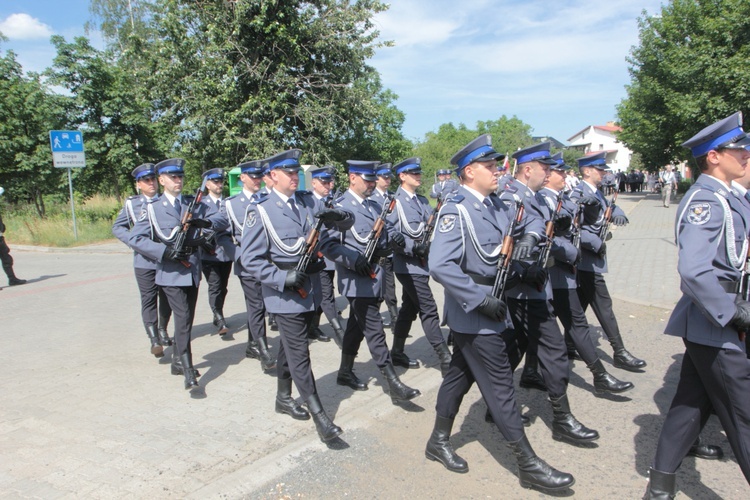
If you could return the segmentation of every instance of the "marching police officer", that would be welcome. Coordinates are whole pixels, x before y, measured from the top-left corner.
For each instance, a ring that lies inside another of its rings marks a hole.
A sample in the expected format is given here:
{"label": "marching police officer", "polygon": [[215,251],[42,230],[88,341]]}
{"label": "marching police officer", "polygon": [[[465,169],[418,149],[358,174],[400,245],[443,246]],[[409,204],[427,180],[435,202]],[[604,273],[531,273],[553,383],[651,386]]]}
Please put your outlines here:
{"label": "marching police officer", "polygon": [[[335,272],[335,264],[329,260],[325,258],[325,268],[317,274],[319,281],[316,285],[316,292],[320,290],[320,304],[316,310],[308,332],[308,339],[325,342],[330,342],[331,338],[324,333],[319,327],[321,315],[324,313],[334,331],[334,337],[339,348],[343,340],[343,330],[339,321],[335,301],[335,291],[333,283],[333,279]],[[335,169],[331,166],[324,166],[311,171],[312,193],[320,205],[324,205],[334,194],[332,190],[335,182]]]}
{"label": "marching police officer", "polygon": [[574,477],[551,467],[535,454],[525,434],[514,391],[513,378],[502,334],[507,329],[507,308],[504,302],[491,294],[504,233],[508,227],[506,211],[492,194],[497,186],[497,161],[503,157],[492,148],[490,136],[485,134],[472,141],[451,159],[462,184],[454,196],[449,198],[441,210],[428,261],[431,276],[445,287],[445,318],[454,338],[454,351],[450,367],[442,383],[437,396],[435,425],[425,450],[426,458],[442,463],[449,470],[461,473],[468,472],[468,463],[454,451],[449,439],[453,424],[464,396],[476,381],[494,420],[516,457],[521,485],[551,491],[566,489],[574,483]]}
{"label": "marching police officer", "polygon": [[[260,193],[263,197],[264,196],[268,195],[273,187],[274,182],[270,175],[270,171],[266,163],[263,167],[263,177],[262,177],[264,186],[261,188]],[[277,331],[278,327],[273,313],[269,313],[268,318],[269,328],[273,331]]]}
{"label": "marching police officer", "polygon": [[[141,299],[141,308],[142,320],[151,344],[151,352],[156,358],[164,357],[163,348],[172,345],[172,340],[168,335],[166,329],[171,313],[167,298],[163,290],[155,283],[155,278],[158,262],[134,250],[134,272]],[[132,229],[136,222],[147,217],[146,208],[147,204],[158,197],[158,186],[153,163],[148,163],[137,166],[132,172],[137,187],[141,193],[128,198],[113,225],[112,231],[115,237],[128,246]]]}
{"label": "marching police officer", "polygon": [[[207,239],[207,244],[203,245],[201,254],[202,268],[208,287],[208,293],[209,305],[213,314],[213,323],[217,328],[217,333],[222,336],[229,331],[224,317],[223,308],[228,291],[227,287],[231,272],[235,246],[229,230],[215,232],[203,231]],[[225,175],[222,168],[215,168],[204,172],[203,177],[205,181],[208,197],[203,199],[203,203],[212,203],[219,212],[224,210],[222,203]]]}
{"label": "marching police officer", "polygon": [[[201,262],[199,256],[199,247],[205,242],[205,238],[200,236],[200,229],[224,230],[227,226],[227,221],[215,207],[208,204],[196,203],[191,214],[187,213],[190,203],[194,201],[192,197],[182,195],[185,159],[173,158],[158,163],[155,168],[164,191],[162,196],[147,205],[147,217],[137,220],[128,243],[137,251],[158,262],[155,281],[164,290],[173,313],[175,348],[172,363],[172,374],[184,374],[186,390],[199,386],[196,377],[200,375],[193,365],[190,341],[201,271]],[[175,243],[182,229],[187,231],[184,248],[175,247]],[[187,220],[188,228],[184,229],[182,220]]]}
{"label": "marching police officer", "polygon": [[305,249],[305,242],[317,216],[330,223],[351,224],[351,216],[344,211],[329,209],[318,210],[319,204],[309,191],[298,191],[301,150],[293,149],[275,155],[263,161],[274,184],[268,195],[247,206],[241,245],[241,263],[261,284],[264,302],[267,310],[275,315],[281,340],[277,361],[278,389],[275,408],[277,412],[287,414],[297,420],[307,420],[311,417],[291,396],[292,380],[311,413],[321,440],[327,442],[344,432],[329,419],[322,406],[311,367],[307,334],[315,307],[313,286],[309,275],[324,268],[324,262],[312,262],[305,270],[298,270],[297,266]]}
{"label": "marching police officer", "polygon": [[394,251],[393,266],[395,274],[402,286],[402,305],[393,328],[394,339],[391,354],[394,365],[410,368],[419,366],[418,362],[409,358],[404,351],[405,342],[414,320],[419,314],[424,334],[439,357],[442,374],[449,369],[451,354],[441,332],[438,311],[430,286],[427,260],[430,242],[425,240],[426,226],[433,211],[427,199],[415,192],[422,183],[421,158],[414,157],[405,160],[394,167],[400,181],[400,185],[395,194],[396,201],[394,210],[389,216],[389,233]]}
{"label": "marching police officer", "polygon": [[[383,322],[385,327],[393,327],[399,312],[395,287],[395,280],[393,268],[393,256],[388,256],[382,260],[382,265],[384,272],[384,298],[388,311],[387,320]],[[391,169],[393,165],[390,163],[379,164],[376,170],[377,178],[375,188],[370,198],[382,206],[387,201],[389,201],[392,194],[388,190],[391,184],[393,176]],[[398,361],[394,360],[394,365],[399,365]]]}
{"label": "marching police officer", "polygon": [[266,312],[262,294],[261,283],[255,276],[242,266],[240,245],[245,224],[245,215],[249,204],[256,203],[265,195],[261,194],[262,169],[260,160],[241,163],[239,166],[240,170],[240,178],[243,188],[241,192],[226,199],[224,203],[224,210],[227,216],[236,249],[234,253],[235,257],[234,270],[239,279],[242,288],[246,306],[248,334],[248,344],[246,350],[246,357],[260,360],[261,368],[265,371],[273,369],[276,365],[276,360],[270,352],[266,334],[265,316]]}
{"label": "marching police officer", "polygon": [[738,112],[705,128],[682,145],[691,150],[701,174],[683,198],[677,210],[675,234],[678,251],[678,267],[683,295],[675,307],[665,329],[665,334],[682,337],[686,349],[675,395],[663,425],[650,475],[648,498],[656,499],[675,498],[675,472],[710,415],[712,407],[720,421],[743,474],[750,484],[750,417],[750,365],[746,356],[744,338],[750,330],[750,303],[743,299],[739,285],[747,254],[750,220],[742,202],[730,187],[731,181],[746,176],[750,139],[742,128],[742,115]]}
{"label": "marching police officer", "polygon": [[457,190],[459,186],[458,182],[451,178],[451,170],[447,169],[439,169],[436,174],[438,179],[431,188],[430,193],[430,198],[437,198],[446,199],[449,195]]}
{"label": "marching police officer", "polygon": [[[550,260],[555,262],[549,269],[549,276],[552,287],[554,312],[570,335],[579,353],[594,377],[594,387],[597,392],[621,393],[633,388],[633,383],[620,381],[605,370],[596,352],[587,320],[576,291],[576,265],[580,256],[580,250],[574,242],[574,229],[571,225],[572,218],[579,217],[577,206],[564,191],[568,167],[562,158],[562,153],[553,156],[557,163],[550,166],[550,174],[545,185],[539,193],[550,212],[550,219],[556,217],[554,237],[550,253]],[[561,207],[559,215],[555,213],[559,202]]]}
{"label": "marching police officer", "polygon": [[[15,274],[13,267],[14,260],[10,254],[10,249],[7,244],[4,237],[4,232],[6,231],[6,227],[2,220],[2,217],[0,213],[0,260],[3,270],[8,278],[9,286],[16,286],[26,284],[27,280],[18,278]],[[0,195],[4,194],[4,188],[0,187]]]}
{"label": "marching police officer", "polygon": [[[517,270],[519,278],[506,292],[508,305],[516,332],[528,338],[527,358],[531,353],[535,368],[537,361],[541,370],[543,386],[548,394],[553,413],[552,431],[554,439],[579,444],[587,444],[599,438],[599,433],[581,424],[571,412],[567,392],[569,377],[569,367],[564,340],[552,308],[552,290],[543,263],[538,262],[538,243],[544,241],[543,227],[551,215],[544,201],[538,194],[549,174],[549,166],[558,163],[550,156],[550,142],[544,142],[516,151],[513,155],[517,162],[516,178],[500,197],[512,204],[517,198],[523,203],[524,213],[529,222],[523,226],[523,234],[514,247],[514,260],[520,261]],[[523,374],[528,377],[530,368],[528,361]]]}
{"label": "marching police officer", "polygon": [[422,394],[417,390],[406,386],[397,375],[386,343],[382,320],[379,313],[383,295],[383,267],[377,262],[390,254],[387,231],[384,227],[376,242],[377,246],[371,260],[365,256],[366,249],[372,240],[374,226],[384,207],[369,198],[375,186],[377,161],[347,160],[349,188],[337,202],[336,206],[351,212],[354,217],[354,225],[348,230],[342,231],[334,229],[329,230],[329,244],[324,249],[324,254],[336,263],[339,288],[350,304],[350,314],[344,336],[341,364],[337,377],[337,384],[357,390],[367,390],[367,384],[356,377],[353,371],[353,364],[363,338],[366,340],[373,359],[384,377],[393,403],[412,400]]}
{"label": "marching police officer", "polygon": [[[600,152],[577,160],[583,179],[570,195],[573,200],[584,205],[580,244],[582,251],[582,257],[577,267],[578,273],[578,293],[584,312],[590,304],[598,320],[614,351],[613,360],[615,367],[634,372],[640,372],[646,366],[646,362],[632,355],[625,347],[612,306],[612,301],[603,274],[607,272],[606,242],[612,235],[600,235],[606,210],[611,204],[602,194],[598,187],[601,183],[603,174],[608,167],[606,163],[606,152]],[[611,223],[617,226],[627,224],[628,220],[621,208],[613,206]],[[575,356],[574,351],[569,348],[569,356]]]}

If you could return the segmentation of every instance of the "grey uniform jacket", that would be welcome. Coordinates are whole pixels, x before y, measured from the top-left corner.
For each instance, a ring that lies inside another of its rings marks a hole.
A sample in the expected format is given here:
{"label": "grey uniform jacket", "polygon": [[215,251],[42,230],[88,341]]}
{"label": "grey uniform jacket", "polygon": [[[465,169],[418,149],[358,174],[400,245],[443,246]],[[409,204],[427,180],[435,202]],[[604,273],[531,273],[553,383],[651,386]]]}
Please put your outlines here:
{"label": "grey uniform jacket", "polygon": [[[232,235],[229,228],[223,230],[217,231],[209,229],[203,231],[203,235],[208,238],[212,238],[215,245],[214,254],[202,250],[201,259],[205,261],[218,262],[230,262],[235,260],[235,245],[232,239]],[[221,199],[215,202],[209,195],[202,199],[202,203],[211,204],[226,218],[225,200]]]}
{"label": "grey uniform jacket", "polygon": [[[131,235],[131,231],[137,221],[147,217],[147,213],[146,208],[149,202],[145,195],[136,195],[128,198],[118,215],[113,225],[112,231],[114,236],[119,240],[132,248],[129,241]],[[145,269],[157,269],[157,261],[149,258],[134,250],[134,268]],[[158,199],[158,193],[153,199]]]}
{"label": "grey uniform jacket", "polygon": [[723,183],[712,177],[704,174],[699,176],[695,183],[686,194],[678,207],[676,221],[676,240],[678,248],[678,267],[683,295],[675,307],[665,329],[666,334],[682,337],[694,343],[722,348],[745,351],[745,342],[740,342],[737,331],[729,324],[734,314],[736,294],[725,291],[719,281],[739,282],[745,259],[743,252],[750,228],[744,203]]}
{"label": "grey uniform jacket", "polygon": [[[553,289],[577,289],[575,267],[579,258],[579,250],[573,245],[573,230],[571,226],[571,229],[562,234],[555,234],[549,257],[554,260],[554,264],[548,269],[550,282]],[[556,208],[558,193],[548,188],[543,188],[539,193],[552,214]],[[562,199],[563,203],[561,210],[561,215],[569,215],[572,219],[576,213],[577,206],[570,198],[567,193],[563,193]]]}
{"label": "grey uniform jacket", "polygon": [[434,183],[430,191],[430,198],[436,198],[440,197],[444,199],[448,197],[452,193],[456,192],[459,187],[459,183],[453,179],[449,179],[445,181],[441,181]]}
{"label": "grey uniform jacket", "polygon": [[244,191],[226,198],[223,203],[223,208],[229,223],[229,227],[235,248],[234,253],[234,273],[238,276],[250,276],[250,273],[242,266],[240,246],[242,239],[243,230],[245,226],[245,218],[248,205],[257,201],[266,195],[259,192],[249,198]]}
{"label": "grey uniform jacket", "polygon": [[444,287],[445,295],[443,318],[452,331],[471,334],[497,334],[509,328],[507,322],[496,321],[475,310],[492,290],[492,285],[477,284],[470,274],[493,279],[497,272],[497,254],[508,225],[507,212],[496,197],[489,197],[497,210],[492,211],[480,202],[475,195],[462,186],[440,209],[428,259],[431,276]]}
{"label": "grey uniform jacket", "polygon": [[[594,189],[586,182],[580,182],[576,188],[571,192],[571,199],[577,202],[581,198],[585,196],[596,196],[600,201],[600,205],[586,207],[583,212],[583,220],[581,226],[581,245],[582,253],[581,260],[578,265],[579,270],[603,274],[608,270],[606,257],[600,257],[598,253],[603,241],[599,236],[599,232],[604,222],[604,214],[610,203],[599,191]],[[612,213],[613,217],[619,215],[625,216],[623,211],[619,206],[615,206]]]}
{"label": "grey uniform jacket", "polygon": [[[192,286],[200,283],[201,277],[200,252],[195,246],[201,243],[200,230],[192,227],[188,230],[187,246],[195,249],[189,257],[190,268],[181,263],[163,259],[163,254],[180,223],[182,211],[187,209],[192,196],[180,196],[181,206],[173,206],[163,194],[160,198],[149,203],[147,209],[147,217],[137,221],[131,233],[129,244],[137,251],[158,262],[155,280],[156,284],[162,286]],[[227,227],[226,218],[213,206],[200,203],[195,206],[193,218],[210,220],[212,224],[212,229],[222,230]]]}
{"label": "grey uniform jacket", "polygon": [[[333,228],[327,231],[327,238],[321,242],[321,249],[325,256],[335,263],[338,287],[341,295],[347,297],[372,298],[382,298],[384,272],[382,267],[376,263],[372,267],[376,275],[376,279],[358,274],[353,268],[358,256],[364,254],[367,244],[366,240],[383,208],[381,204],[371,199],[366,199],[361,204],[348,189],[336,202],[336,207],[349,211],[354,215],[354,224],[347,230]],[[383,230],[378,245],[381,249],[387,247],[387,230]]]}
{"label": "grey uniform jacket", "polygon": [[[517,198],[521,198],[524,208],[524,216],[516,231],[515,237],[525,234],[531,233],[539,236],[539,250],[546,239],[545,234],[546,222],[551,216],[551,212],[544,201],[527,186],[516,179],[507,188],[500,197],[504,202],[508,203]],[[506,297],[524,300],[550,300],[552,295],[549,279],[541,291],[534,286],[524,283],[520,283],[506,291]]]}
{"label": "grey uniform jacket", "polygon": [[394,250],[393,263],[394,273],[422,275],[429,275],[427,263],[423,266],[421,258],[412,255],[414,244],[419,242],[423,235],[426,224],[433,210],[427,198],[415,194],[413,198],[400,187],[395,194],[396,200],[396,206],[388,218],[388,227],[389,235],[397,232],[402,234],[405,240],[405,247]]}
{"label": "grey uniform jacket", "polygon": [[297,291],[285,288],[284,284],[288,272],[294,269],[301,258],[305,240],[315,223],[314,215],[318,210],[318,204],[312,194],[306,191],[297,191],[294,196],[300,217],[296,216],[291,207],[272,189],[270,194],[247,206],[244,218],[245,222],[240,247],[242,267],[261,283],[265,307],[271,313],[294,314],[313,311],[315,307],[313,281],[308,278],[303,287],[307,294],[304,299]]}

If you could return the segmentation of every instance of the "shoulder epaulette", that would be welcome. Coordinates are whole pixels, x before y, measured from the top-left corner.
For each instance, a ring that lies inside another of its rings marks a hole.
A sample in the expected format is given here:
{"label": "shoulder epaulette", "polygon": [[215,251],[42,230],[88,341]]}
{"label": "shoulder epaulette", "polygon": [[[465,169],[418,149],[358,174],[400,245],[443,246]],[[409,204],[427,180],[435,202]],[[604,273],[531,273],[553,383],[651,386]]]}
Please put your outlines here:
{"label": "shoulder epaulette", "polygon": [[297,190],[296,193],[296,195],[300,196],[305,195],[312,195],[312,192],[308,190]]}
{"label": "shoulder epaulette", "polygon": [[183,198],[189,202],[190,202],[196,197],[193,195],[183,195]]}
{"label": "shoulder epaulette", "polygon": [[266,194],[262,194],[259,198],[255,199],[251,199],[251,204],[259,204],[265,202],[269,199],[269,196]]}
{"label": "shoulder epaulette", "polygon": [[455,194],[449,198],[444,202],[448,203],[459,203],[465,199],[464,195],[459,194]]}
{"label": "shoulder epaulette", "polygon": [[511,184],[504,189],[504,192],[513,193],[519,192],[518,191],[518,186]]}
{"label": "shoulder epaulette", "polygon": [[139,194],[135,195],[132,195],[127,198],[127,200],[131,200],[132,201],[140,198],[141,195]]}
{"label": "shoulder epaulette", "polygon": [[424,201],[428,203],[429,203],[429,201],[425,196],[418,194],[417,193],[417,197],[420,201]]}

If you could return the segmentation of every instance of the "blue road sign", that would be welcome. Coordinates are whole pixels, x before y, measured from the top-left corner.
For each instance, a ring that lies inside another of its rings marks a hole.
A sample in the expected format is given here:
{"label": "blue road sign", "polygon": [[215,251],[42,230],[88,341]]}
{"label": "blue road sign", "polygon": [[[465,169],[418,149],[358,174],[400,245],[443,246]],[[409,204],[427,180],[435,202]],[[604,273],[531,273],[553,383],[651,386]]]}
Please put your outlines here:
{"label": "blue road sign", "polygon": [[80,131],[62,131],[54,130],[50,132],[50,140],[53,153],[58,153],[83,152],[84,150],[82,134]]}

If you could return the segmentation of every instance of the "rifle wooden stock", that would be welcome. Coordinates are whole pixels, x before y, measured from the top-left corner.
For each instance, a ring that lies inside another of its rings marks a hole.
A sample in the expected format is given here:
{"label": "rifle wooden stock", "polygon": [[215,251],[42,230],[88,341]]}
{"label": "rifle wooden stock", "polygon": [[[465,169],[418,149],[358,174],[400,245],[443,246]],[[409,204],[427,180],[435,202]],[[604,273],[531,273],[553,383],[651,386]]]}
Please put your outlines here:
{"label": "rifle wooden stock", "polygon": [[547,264],[551,250],[554,236],[555,236],[554,223],[555,218],[560,214],[563,203],[562,191],[558,195],[556,208],[551,219],[546,224],[545,231],[546,239],[544,247],[538,258],[537,263],[543,268],[547,266]]}
{"label": "rifle wooden stock", "polygon": [[609,232],[609,228],[611,224],[613,209],[613,207],[616,201],[618,193],[616,190],[609,205],[606,209],[604,215],[603,219],[603,223],[599,233],[599,236],[602,241],[606,241],[606,237]]}
{"label": "rifle wooden stock", "polygon": [[[374,253],[383,230],[385,227],[386,219],[387,215],[391,213],[395,206],[396,201],[395,196],[389,196],[389,203],[384,203],[381,213],[374,223],[373,227],[368,236],[368,241],[364,256],[371,265]],[[375,279],[377,276],[375,272],[371,270],[370,278]]]}
{"label": "rifle wooden stock", "polygon": [[503,239],[499,256],[498,257],[497,271],[492,290],[492,295],[500,300],[504,292],[510,270],[511,258],[514,246],[513,233],[517,225],[523,219],[524,207],[522,203],[518,201],[516,203],[516,215],[509,223],[508,229]]}
{"label": "rifle wooden stock", "polygon": [[[314,255],[319,255],[317,248],[323,223],[323,219],[318,219],[308,235],[305,243],[305,247],[301,258],[298,262],[295,270],[299,272],[305,272]],[[332,208],[335,197],[331,195],[324,202],[324,208]],[[307,298],[308,294],[304,288],[299,288],[296,290],[303,299]]]}
{"label": "rifle wooden stock", "polygon": [[[183,252],[185,248],[188,231],[190,227],[190,222],[193,218],[193,213],[196,205],[200,203],[202,199],[206,181],[205,180],[197,190],[194,197],[182,215],[180,225],[180,230],[174,240],[173,247],[176,252]],[[189,261],[180,261],[186,268],[192,267]]]}
{"label": "rifle wooden stock", "polygon": [[[437,204],[433,212],[429,217],[422,236],[419,241],[420,244],[425,244],[429,247],[430,241],[436,225],[438,215],[444,201],[442,196],[439,196]],[[422,266],[426,266],[426,262],[424,258],[421,258],[421,262]]]}

